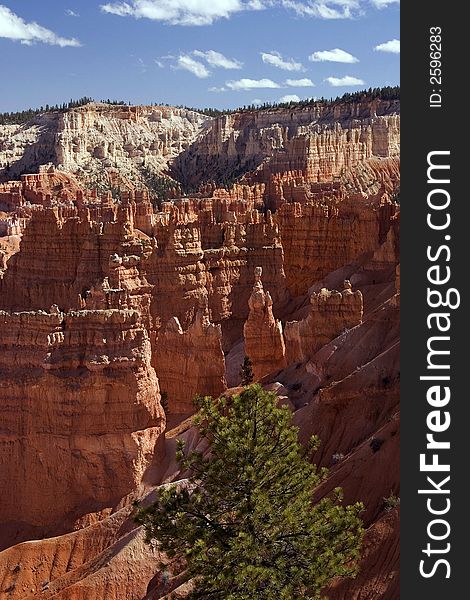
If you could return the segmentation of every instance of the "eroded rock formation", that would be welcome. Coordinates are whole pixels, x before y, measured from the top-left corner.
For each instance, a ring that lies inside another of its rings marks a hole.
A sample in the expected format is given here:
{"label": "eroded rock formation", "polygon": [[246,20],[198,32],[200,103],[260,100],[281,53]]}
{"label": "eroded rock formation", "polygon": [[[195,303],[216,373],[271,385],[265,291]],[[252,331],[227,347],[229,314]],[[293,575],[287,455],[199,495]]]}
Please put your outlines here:
{"label": "eroded rock formation", "polygon": [[184,332],[177,317],[172,317],[160,331],[154,345],[153,363],[160,382],[161,388],[168,396],[168,409],[170,414],[189,414],[195,411],[194,402],[195,397],[201,393],[217,397],[226,389],[224,356],[222,348],[222,335],[221,326],[210,322],[207,307],[202,307],[197,310],[193,323]]}
{"label": "eroded rock formation", "polygon": [[[173,459],[176,438],[182,437],[196,448],[197,434],[181,416],[192,413],[195,394],[219,395],[226,389],[226,378],[235,386],[242,358],[249,354],[258,378],[293,410],[302,441],[316,433],[322,442],[314,460],[332,470],[318,493],[327,494],[340,484],[348,501],[364,500],[367,532],[359,578],[337,583],[325,593],[333,600],[356,598],[392,599],[397,587],[397,510],[385,512],[382,498],[398,493],[399,351],[399,131],[398,101],[367,101],[238,113],[211,119],[185,109],[91,105],[69,111],[38,116],[28,125],[0,127],[0,174],[4,181],[26,170],[37,171],[0,185],[0,416],[1,488],[8,490],[0,511],[1,541],[5,548],[17,541],[61,533],[59,537],[10,548],[0,556],[0,584],[12,599],[55,597],[70,600],[109,599],[155,600],[166,597],[158,561],[131,520],[129,503],[162,482],[180,477]],[[165,421],[158,390],[166,391],[169,420],[179,426],[163,435]],[[174,570],[170,588],[183,598],[187,590]],[[175,181],[158,179],[167,168]],[[182,196],[186,184],[198,191]],[[166,189],[152,190],[152,180]]]}
{"label": "eroded rock formation", "polygon": [[330,106],[320,104],[302,109],[257,111],[224,115],[214,120],[191,146],[177,157],[172,166],[172,172],[177,179],[193,186],[208,180],[222,181],[254,170],[257,181],[267,182],[274,173],[301,172],[312,182],[332,180],[346,169],[373,156],[387,157],[399,154],[399,104],[395,101],[379,101]]}
{"label": "eroded rock formation", "polygon": [[50,162],[64,170],[76,173],[83,182],[103,183],[107,181],[110,169],[122,177],[140,180],[145,169],[154,174],[163,172],[170,160],[186,149],[193,142],[207,118],[200,114],[189,110],[170,107],[146,106],[117,106],[99,103],[92,103],[64,112],[51,112],[36,116],[31,122],[20,126],[10,125],[0,126],[0,177],[13,178],[26,171],[34,173],[40,165]]}
{"label": "eroded rock formation", "polygon": [[56,305],[48,312],[0,313],[0,394],[2,403],[0,435],[0,454],[2,498],[0,513],[3,534],[8,536],[9,529],[32,528],[40,532],[65,531],[78,516],[115,506],[138,485],[155,454],[164,456],[163,436],[165,419],[161,406],[158,382],[150,363],[151,353],[149,337],[136,311],[86,311],[61,313]]}
{"label": "eroded rock formation", "polygon": [[275,319],[273,312],[273,302],[269,291],[264,291],[262,280],[262,267],[255,267],[255,281],[249,303],[250,312],[244,326],[244,342],[245,352],[252,362],[255,380],[259,380],[266,375],[281,369],[286,366],[286,354],[281,322]]}
{"label": "eroded rock formation", "polygon": [[285,328],[286,348],[287,358],[289,363],[301,362],[313,356],[320,348],[345,331],[360,324],[363,316],[363,301],[362,294],[358,289],[353,293],[350,281],[345,280],[342,292],[328,290],[324,288],[318,293],[313,293],[310,297],[310,310],[308,316],[300,321],[287,322]]}

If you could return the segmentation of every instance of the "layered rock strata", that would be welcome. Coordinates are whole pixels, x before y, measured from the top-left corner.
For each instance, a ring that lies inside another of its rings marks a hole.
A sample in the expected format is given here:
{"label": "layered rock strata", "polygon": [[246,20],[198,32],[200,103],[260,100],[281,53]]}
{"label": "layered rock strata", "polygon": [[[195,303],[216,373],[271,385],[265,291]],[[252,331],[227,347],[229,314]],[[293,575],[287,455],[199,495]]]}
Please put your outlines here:
{"label": "layered rock strata", "polygon": [[169,414],[189,414],[195,411],[194,401],[195,397],[201,394],[217,397],[226,389],[224,354],[222,348],[222,335],[221,326],[210,322],[207,308],[199,308],[191,325],[184,331],[177,317],[171,318],[160,331],[154,345],[153,363],[159,379],[162,391],[166,392],[168,409]]}
{"label": "layered rock strata", "polygon": [[[39,116],[29,125],[0,127],[0,170],[8,165],[10,178],[25,170],[39,171],[0,187],[0,291],[0,355],[0,465],[6,492],[0,511],[2,545],[83,528],[75,532],[14,547],[0,555],[0,586],[13,598],[55,597],[70,600],[164,598],[170,588],[182,598],[186,592],[174,570],[169,588],[163,589],[159,557],[142,542],[142,532],[133,525],[129,503],[152,486],[181,476],[172,460],[176,436],[198,448],[197,434],[181,416],[193,412],[194,395],[223,393],[226,375],[234,385],[245,353],[253,360],[255,374],[292,409],[302,442],[317,434],[322,441],[314,460],[331,472],[317,493],[319,497],[341,485],[347,502],[364,501],[367,532],[359,578],[335,582],[325,594],[333,600],[343,598],[385,600],[397,596],[397,509],[387,513],[383,498],[398,494],[399,346],[399,102],[378,100],[240,113],[211,120],[183,109],[91,105],[67,112]],[[164,416],[159,401],[159,388],[166,392],[166,408],[176,430],[166,432],[169,461],[163,461]],[[160,180],[161,170],[169,167],[176,181]],[[181,197],[180,184],[192,186],[190,197]]]}
{"label": "layered rock strata", "polygon": [[281,322],[275,319],[273,312],[273,302],[269,291],[264,291],[262,280],[262,267],[256,267],[255,272],[255,281],[249,301],[249,315],[243,329],[245,353],[251,360],[255,380],[259,380],[266,375],[281,369],[286,366],[286,353]]}
{"label": "layered rock strata", "polygon": [[0,466],[2,494],[0,520],[5,526],[17,524],[19,528],[31,526],[44,531],[65,530],[77,516],[115,506],[121,498],[135,489],[155,454],[163,456],[163,437],[165,418],[161,407],[158,380],[150,363],[151,353],[149,337],[136,311],[109,310],[61,313],[56,305],[48,312],[0,313],[0,395],[2,402],[0,434]]}
{"label": "layered rock strata", "polygon": [[153,174],[162,172],[170,160],[186,149],[194,140],[208,118],[194,111],[162,106],[118,106],[99,103],[91,103],[84,106],[63,112],[51,112],[36,116],[32,121],[23,125],[10,125],[0,126],[0,176],[6,179],[15,177],[24,172],[36,172],[39,166],[50,162],[64,170],[76,173],[83,182],[102,184],[107,182],[109,172],[114,171],[122,176],[141,181],[146,170]]}
{"label": "layered rock strata", "polygon": [[342,292],[328,290],[324,288],[318,293],[313,293],[310,297],[310,310],[308,316],[300,321],[287,322],[285,328],[286,349],[287,359],[289,363],[301,362],[313,356],[318,350],[340,334],[362,323],[363,309],[363,302],[362,293],[358,290],[353,293],[350,281],[346,280]]}
{"label": "layered rock strata", "polygon": [[210,123],[194,143],[173,162],[172,171],[174,177],[188,185],[194,186],[208,180],[223,181],[251,171],[255,171],[257,180],[266,182],[275,174],[295,171],[304,173],[308,181],[316,182],[331,180],[339,175],[346,169],[373,156],[387,157],[399,154],[399,103],[393,101],[363,102],[330,106],[319,104],[315,106],[285,110],[254,111],[221,116]]}

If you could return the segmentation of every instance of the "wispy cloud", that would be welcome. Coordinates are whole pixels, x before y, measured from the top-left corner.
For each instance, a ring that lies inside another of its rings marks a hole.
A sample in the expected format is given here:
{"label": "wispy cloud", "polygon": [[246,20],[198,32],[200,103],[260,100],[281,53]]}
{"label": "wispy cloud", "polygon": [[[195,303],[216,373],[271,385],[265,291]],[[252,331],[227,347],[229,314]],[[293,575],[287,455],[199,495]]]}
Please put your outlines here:
{"label": "wispy cloud", "polygon": [[401,0],[280,0],[280,4],[288,9],[294,10],[299,16],[306,17],[311,17],[323,19],[351,19],[365,14],[368,6],[372,6],[378,9],[382,9],[394,4],[399,4]]}
{"label": "wispy cloud", "polygon": [[145,74],[147,71],[147,65],[144,60],[140,57],[137,57],[137,63],[141,72],[141,73]]}
{"label": "wispy cloud", "polygon": [[239,91],[245,90],[260,89],[266,88],[267,89],[274,89],[282,87],[277,83],[269,79],[265,78],[257,80],[246,78],[242,78],[242,79],[234,81],[227,82],[226,87],[232,90]]}
{"label": "wispy cloud", "polygon": [[392,4],[399,4],[401,0],[370,0],[373,5],[377,8],[381,9],[386,7]]}
{"label": "wispy cloud", "polygon": [[286,81],[286,85],[292,87],[314,87],[315,85],[311,79],[307,78],[303,78],[301,79],[287,79]]}
{"label": "wispy cloud", "polygon": [[391,40],[375,46],[374,50],[377,51],[399,54],[400,52],[400,40],[394,39],[392,40]]}
{"label": "wispy cloud", "polygon": [[237,91],[247,91],[255,89],[278,89],[288,87],[296,87],[303,88],[316,86],[310,78],[294,79],[288,79],[283,83],[281,84],[268,78],[257,79],[243,78],[242,79],[229,81],[222,87],[213,87],[208,90],[212,92],[222,92],[230,90]]}
{"label": "wispy cloud", "polygon": [[[177,55],[168,54],[170,55],[161,56],[154,60],[155,64],[160,68],[164,68],[168,65],[173,69],[180,70],[182,69],[190,72],[197,77],[202,79],[211,76],[211,71],[207,65],[214,68],[233,69],[238,69],[242,68],[243,64],[237,60],[229,58],[219,52],[212,50],[205,51],[197,50]],[[211,88],[211,91],[215,91],[216,88]],[[197,61],[195,57],[202,59]]]}
{"label": "wispy cloud", "polygon": [[243,65],[239,60],[233,59],[228,58],[221,53],[213,50],[205,51],[196,50],[192,52],[194,55],[207,61],[209,65],[215,68],[221,68],[229,70],[232,69],[241,69]]}
{"label": "wispy cloud", "polygon": [[66,9],[65,12],[66,15],[70,17],[79,17],[80,15],[71,9]]}
{"label": "wispy cloud", "polygon": [[228,18],[237,13],[249,10],[262,10],[268,4],[263,0],[129,0],[129,2],[117,1],[101,5],[101,10],[106,13],[122,16],[131,16],[137,18],[146,18],[175,25],[189,25],[194,26],[209,25],[221,18]]}
{"label": "wispy cloud", "polygon": [[293,11],[300,17],[310,17],[322,19],[352,19],[365,13],[367,7],[384,8],[392,4],[398,4],[400,0],[112,0],[101,5],[101,10],[106,13],[125,17],[146,18],[174,25],[196,26],[209,25],[220,19],[229,18],[244,11],[256,11],[276,7],[281,7]]}
{"label": "wispy cloud", "polygon": [[331,50],[317,51],[309,56],[309,60],[313,62],[328,62],[351,63],[349,64],[360,62],[357,58],[348,52],[338,48],[335,48]]}
{"label": "wispy cloud", "polygon": [[362,79],[350,76],[346,76],[339,78],[331,76],[324,80],[334,87],[351,86],[358,86],[366,84]]}
{"label": "wispy cloud", "polygon": [[188,55],[180,55],[177,60],[177,65],[173,68],[179,69],[186,70],[190,72],[199,78],[206,78],[210,76],[210,72],[204,64],[194,59]]}
{"label": "wispy cloud", "polygon": [[77,39],[61,37],[50,30],[34,22],[28,23],[5,6],[0,4],[0,37],[18,41],[26,45],[31,45],[34,43],[39,42],[62,47],[77,47],[81,45]]}
{"label": "wispy cloud", "polygon": [[303,63],[297,62],[293,59],[284,59],[280,53],[276,51],[272,51],[268,53],[264,52],[261,53],[262,61],[266,64],[268,64],[281,69],[289,71],[304,71]]}
{"label": "wispy cloud", "polygon": [[227,90],[228,89],[223,86],[217,87],[219,86],[213,86],[208,89],[209,92],[219,93],[227,91]]}
{"label": "wispy cloud", "polygon": [[286,95],[280,98],[279,101],[281,103],[295,102],[299,102],[300,101],[300,97],[297,95],[294,94],[290,95]]}
{"label": "wispy cloud", "polygon": [[314,17],[324,19],[348,19],[353,18],[361,12],[360,0],[308,0],[304,1],[294,0],[281,0],[283,6],[293,10],[300,16],[309,17]]}
{"label": "wispy cloud", "polygon": [[272,0],[249,0],[247,4],[248,4],[248,8],[251,10],[263,10],[268,7],[272,4]]}

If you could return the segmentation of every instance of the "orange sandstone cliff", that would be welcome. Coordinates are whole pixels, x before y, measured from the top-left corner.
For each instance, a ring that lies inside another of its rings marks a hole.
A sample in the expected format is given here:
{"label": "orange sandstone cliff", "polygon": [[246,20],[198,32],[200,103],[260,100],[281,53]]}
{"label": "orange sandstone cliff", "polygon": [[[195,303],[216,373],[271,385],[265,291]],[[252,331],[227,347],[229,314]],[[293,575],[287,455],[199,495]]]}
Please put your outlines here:
{"label": "orange sandstone cliff", "polygon": [[155,455],[163,459],[165,419],[160,403],[158,380],[150,364],[151,354],[149,338],[137,312],[125,310],[62,312],[54,305],[50,311],[12,313],[0,312],[0,354],[2,414],[0,453],[2,496],[0,519],[3,524],[2,535],[24,538],[29,531],[42,535],[52,532],[62,532],[84,515],[116,507],[120,500],[135,489]]}

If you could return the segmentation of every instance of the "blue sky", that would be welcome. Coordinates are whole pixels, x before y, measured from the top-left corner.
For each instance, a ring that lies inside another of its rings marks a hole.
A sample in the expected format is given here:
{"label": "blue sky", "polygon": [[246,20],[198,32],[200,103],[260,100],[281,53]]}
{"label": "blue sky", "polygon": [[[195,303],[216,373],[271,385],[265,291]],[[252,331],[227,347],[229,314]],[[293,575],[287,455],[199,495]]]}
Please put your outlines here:
{"label": "blue sky", "polygon": [[348,91],[399,83],[399,2],[395,0],[61,0],[0,0],[0,68],[1,76],[0,111],[12,111],[89,96],[99,99],[120,99],[138,104],[156,103],[181,104],[197,107],[233,108],[254,102],[275,101],[286,98],[334,97]]}

